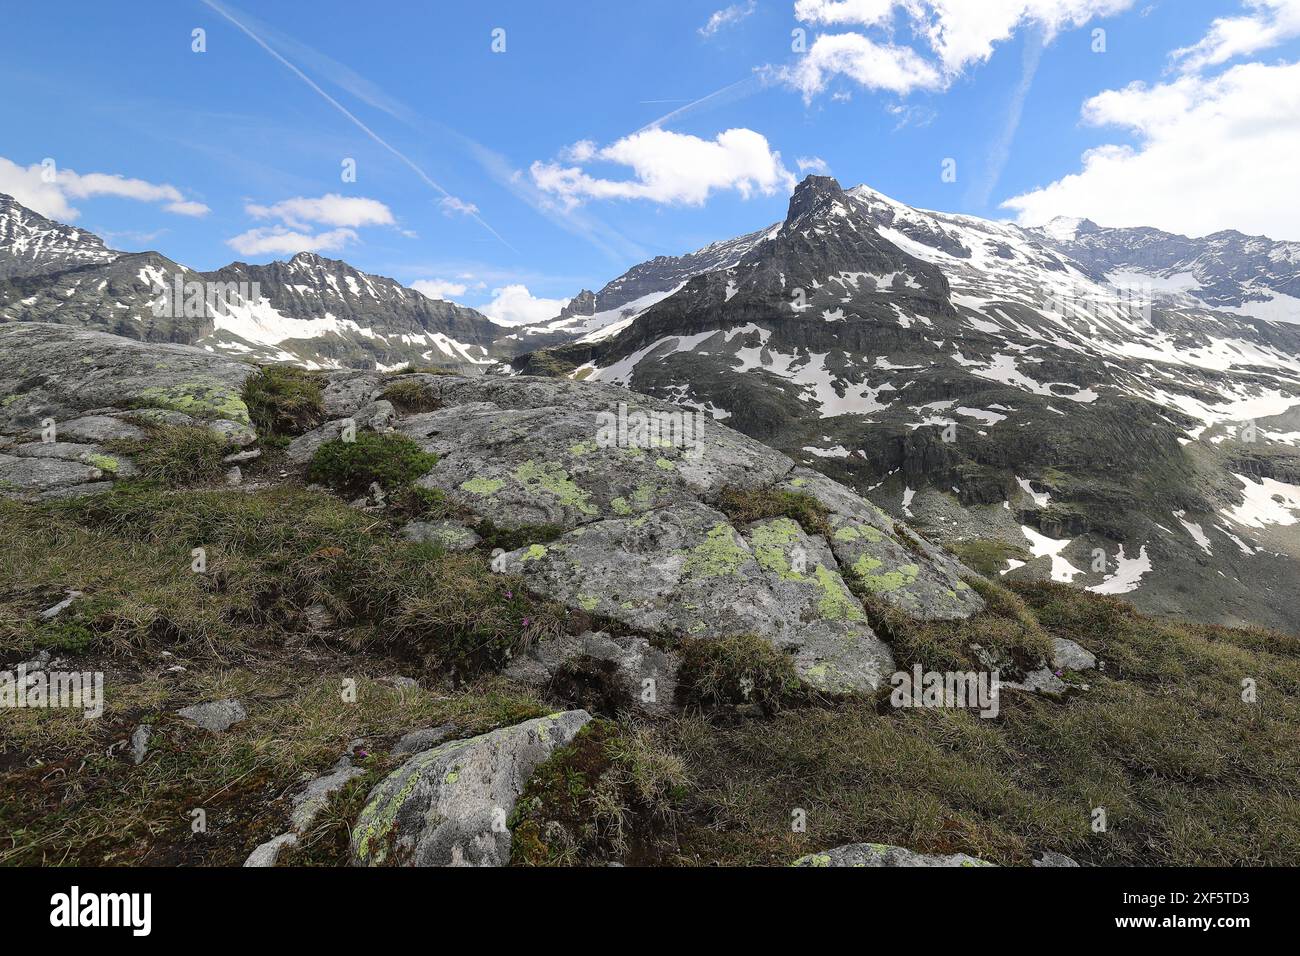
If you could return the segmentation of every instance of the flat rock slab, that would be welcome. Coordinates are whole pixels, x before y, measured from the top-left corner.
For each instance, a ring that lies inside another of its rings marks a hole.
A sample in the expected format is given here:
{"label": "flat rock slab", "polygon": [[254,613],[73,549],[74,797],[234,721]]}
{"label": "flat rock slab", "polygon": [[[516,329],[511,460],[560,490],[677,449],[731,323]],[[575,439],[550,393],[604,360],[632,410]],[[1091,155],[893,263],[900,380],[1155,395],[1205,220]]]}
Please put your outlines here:
{"label": "flat rock slab", "polygon": [[[500,527],[511,529],[533,525],[554,525],[567,529],[602,518],[630,516],[660,507],[708,498],[727,486],[751,488],[773,483],[794,466],[788,458],[710,421],[692,427],[690,444],[619,444],[618,428],[608,425],[618,405],[605,403],[603,391],[594,393],[603,400],[593,403],[591,394],[579,406],[501,407],[485,402],[457,405],[403,419],[396,427],[439,456],[439,462],[419,484],[441,490],[459,503],[490,518]],[[624,404],[639,397],[622,395]]]}
{"label": "flat rock slab", "polygon": [[603,521],[576,529],[546,545],[533,545],[503,555],[497,567],[522,577],[532,590],[589,612],[607,616],[643,632],[710,638],[757,634],[772,640],[785,637],[794,610],[782,606],[769,586],[747,543],[722,514],[698,502],[652,510],[638,517]]}
{"label": "flat rock slab", "polygon": [[96,482],[104,477],[104,472],[99,468],[77,461],[71,461],[58,458],[22,457],[0,454],[0,495],[23,497],[38,495],[58,489],[70,488]]}
{"label": "flat rock slab", "polygon": [[575,710],[538,718],[469,739],[450,742],[415,755],[372,790],[351,834],[352,860],[357,865],[491,866],[508,864],[512,837],[506,823],[532,771],[558,748],[566,745],[591,718],[587,711]]}
{"label": "flat rock slab", "polygon": [[455,521],[443,520],[441,521],[412,521],[403,526],[400,533],[403,538],[412,542],[433,544],[449,551],[470,551],[479,544],[482,539],[476,532]]}
{"label": "flat rock slab", "polygon": [[226,699],[188,706],[177,711],[178,715],[207,730],[218,733],[223,732],[247,717],[247,713],[240,700]]}
{"label": "flat rock slab", "polygon": [[879,844],[862,843],[842,846],[821,853],[808,855],[797,860],[793,865],[799,867],[988,867],[996,865],[964,854],[955,854],[946,856],[921,854],[901,847]]}

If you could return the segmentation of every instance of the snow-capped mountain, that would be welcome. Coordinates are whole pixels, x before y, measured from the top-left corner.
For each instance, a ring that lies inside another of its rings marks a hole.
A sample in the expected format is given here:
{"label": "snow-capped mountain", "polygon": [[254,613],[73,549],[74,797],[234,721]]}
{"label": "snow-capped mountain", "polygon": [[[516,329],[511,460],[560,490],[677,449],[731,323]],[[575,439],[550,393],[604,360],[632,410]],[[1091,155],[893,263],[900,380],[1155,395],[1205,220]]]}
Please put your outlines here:
{"label": "snow-capped mountain", "polygon": [[7,195],[0,193],[0,279],[18,276],[49,274],[84,264],[109,262],[121,254],[106,248],[101,238],[84,230],[54,222],[23,206]]}
{"label": "snow-capped mountain", "polygon": [[1147,283],[1165,294],[1179,294],[1212,308],[1278,321],[1300,322],[1300,242],[1282,242],[1232,231],[1219,232],[1197,240],[1148,228],[1104,229],[1085,219],[1057,220],[1036,231],[1044,243],[1087,267],[1096,278],[1121,283]]}
{"label": "snow-capped mountain", "polygon": [[[606,287],[662,296],[605,330],[515,361],[517,367],[625,385],[703,411],[871,494],[878,503],[1000,573],[1068,581],[1106,593],[1122,593],[1148,610],[1218,621],[1300,627],[1294,596],[1300,578],[1300,310],[1282,322],[1257,318],[1227,302],[1249,303],[1251,290],[1268,289],[1281,306],[1294,287],[1294,245],[1222,234],[1195,241],[1155,234],[1147,257],[1127,231],[1061,221],[1043,230],[911,208],[865,186],[844,190],[829,177],[809,177],[795,190],[785,222],[734,241],[739,256],[692,274],[675,259],[653,260],[681,287],[632,282],[651,273],[649,262]],[[1169,286],[1170,269],[1190,272],[1197,280],[1197,295]]]}
{"label": "snow-capped mountain", "polygon": [[516,336],[525,345],[534,349],[565,341],[597,342],[621,332],[640,314],[677,291],[694,276],[735,266],[757,244],[778,225],[730,240],[716,242],[696,251],[680,256],[660,256],[635,266],[594,293],[583,289],[555,319],[523,327]]}
{"label": "snow-capped mountain", "polygon": [[[429,298],[388,278],[366,274],[343,262],[303,252],[289,261],[255,265],[237,262],[211,273],[198,273],[155,252],[125,253],[110,251],[95,235],[47,220],[0,194],[0,321],[36,321],[78,325],[144,340],[192,344],[261,361],[295,361],[314,367],[394,368],[406,364],[482,370],[513,354],[508,343],[494,347],[507,331],[471,308]],[[198,287],[200,306],[186,307]]]}

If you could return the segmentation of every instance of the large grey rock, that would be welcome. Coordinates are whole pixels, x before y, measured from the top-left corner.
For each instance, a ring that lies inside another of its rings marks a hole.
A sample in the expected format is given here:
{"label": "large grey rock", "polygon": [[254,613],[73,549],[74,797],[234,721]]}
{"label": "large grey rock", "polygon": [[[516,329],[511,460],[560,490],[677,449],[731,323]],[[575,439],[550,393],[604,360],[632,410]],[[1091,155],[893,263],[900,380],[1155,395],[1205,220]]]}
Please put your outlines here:
{"label": "large grey rock", "polygon": [[247,713],[241,701],[230,699],[225,699],[193,705],[180,709],[177,713],[182,717],[203,728],[216,733],[223,732],[247,717]]}
{"label": "large grey rock", "polygon": [[1095,669],[1097,665],[1097,660],[1095,656],[1076,642],[1068,639],[1056,637],[1052,641],[1052,665],[1059,670],[1082,671]]}
{"label": "large grey rock", "polygon": [[562,635],[536,644],[504,670],[505,676],[532,686],[545,686],[553,680],[564,666],[586,660],[610,666],[619,706],[651,716],[673,713],[680,662],[675,655],[655,647],[642,637],[613,637],[604,633],[588,632],[578,636]]}
{"label": "large grey rock", "polygon": [[987,867],[995,865],[965,854],[941,855],[922,854],[900,847],[881,844],[862,843],[846,845],[803,857],[795,861],[794,866],[803,867]]}
{"label": "large grey rock", "polygon": [[894,655],[868,624],[864,609],[841,577],[833,554],[823,538],[810,536],[798,523],[787,517],[752,523],[743,533],[766,577],[770,589],[786,612],[791,627],[774,641],[777,647],[792,654],[797,672],[806,683],[829,693],[867,692],[880,686],[895,669]]}
{"label": "large grey rock", "polygon": [[414,865],[418,866],[503,865],[509,862],[511,835],[506,822],[531,772],[558,748],[567,744],[590,719],[588,712],[579,710],[542,717],[467,740],[451,742],[415,755],[372,790],[352,832],[352,862],[362,865]]}
{"label": "large grey rock", "polygon": [[33,322],[18,322],[0,325],[0,432],[38,429],[42,418],[53,417],[60,425],[60,437],[88,436],[83,440],[98,441],[103,433],[123,434],[116,426],[98,422],[80,423],[67,430],[86,410],[143,406],[179,412],[202,419],[225,419],[248,424],[248,413],[241,396],[243,383],[255,367],[189,346],[155,342],[141,342],[97,331]]}
{"label": "large grey rock", "polygon": [[608,520],[575,529],[547,545],[534,545],[505,554],[496,565],[506,572],[520,575],[532,589],[570,605],[613,618],[641,631],[710,638],[754,633],[771,638],[786,635],[793,610],[780,604],[743,538],[722,514],[698,502],[655,509],[638,517]]}

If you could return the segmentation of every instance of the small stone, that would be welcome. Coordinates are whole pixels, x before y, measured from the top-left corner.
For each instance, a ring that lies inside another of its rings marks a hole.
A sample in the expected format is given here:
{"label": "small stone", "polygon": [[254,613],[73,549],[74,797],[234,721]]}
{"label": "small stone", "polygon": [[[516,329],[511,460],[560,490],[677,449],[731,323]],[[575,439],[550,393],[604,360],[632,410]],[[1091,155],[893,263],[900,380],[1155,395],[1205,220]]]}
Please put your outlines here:
{"label": "small stone", "polygon": [[1052,665],[1059,670],[1082,671],[1096,669],[1097,665],[1097,660],[1095,656],[1076,642],[1063,638],[1053,638]]}
{"label": "small stone", "polygon": [[1076,868],[1081,865],[1071,858],[1063,854],[1053,851],[1044,851],[1039,857],[1033,860],[1032,867],[1072,867]]}
{"label": "small stone", "polygon": [[272,867],[276,865],[277,858],[282,850],[296,844],[298,837],[293,833],[284,833],[260,845],[252,852],[243,865],[245,867]]}
{"label": "small stone", "polygon": [[799,858],[792,866],[801,867],[989,867],[995,864],[964,854],[942,855],[921,854],[901,847],[882,844],[861,843],[847,845]]}
{"label": "small stone", "polygon": [[65,599],[50,607],[41,612],[41,618],[48,620],[56,618],[74,602],[77,598],[81,597],[83,592],[77,591],[70,591]]}
{"label": "small stone", "polygon": [[236,465],[228,470],[225,475],[225,481],[228,486],[236,486],[242,483],[243,478],[241,469]]}
{"label": "small stone", "polygon": [[307,831],[319,813],[326,805],[331,795],[342,789],[353,778],[364,775],[365,771],[353,766],[349,757],[343,756],[336,764],[330,773],[313,780],[300,792],[292,797],[293,809],[291,815],[292,824],[295,832],[301,835]]}
{"label": "small stone", "polygon": [[182,717],[207,730],[219,733],[247,718],[247,712],[240,701],[232,699],[225,699],[193,705],[180,709],[177,713]]}
{"label": "small stone", "polygon": [[152,734],[152,729],[150,725],[144,724],[137,726],[130,738],[131,759],[133,764],[138,765],[142,763],[147,754],[148,744]]}

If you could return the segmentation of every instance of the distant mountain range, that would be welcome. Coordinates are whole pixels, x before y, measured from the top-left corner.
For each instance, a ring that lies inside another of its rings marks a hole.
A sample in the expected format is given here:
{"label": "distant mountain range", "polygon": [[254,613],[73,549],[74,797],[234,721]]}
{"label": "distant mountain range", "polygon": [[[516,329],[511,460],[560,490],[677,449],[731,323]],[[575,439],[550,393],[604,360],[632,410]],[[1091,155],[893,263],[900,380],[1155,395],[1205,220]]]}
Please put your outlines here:
{"label": "distant mountain range", "polygon": [[[195,273],[157,253],[116,253],[89,232],[52,222],[0,195],[0,320],[68,323],[150,341],[182,342],[257,361],[293,361],[317,367],[394,368],[408,363],[490,373],[555,375],[617,384],[702,411],[848,484],[993,576],[1050,578],[1125,597],[1147,611],[1233,624],[1251,623],[1300,630],[1300,244],[1225,232],[1195,240],[1150,229],[1107,229],[1086,220],[1058,220],[1040,229],[911,208],[863,185],[845,190],[828,177],[809,177],[794,191],[785,220],[680,257],[661,256],[636,266],[595,292],[582,289],[554,319],[524,327],[504,328],[471,308],[429,298],[398,283],[310,253],[265,265],[235,263],[211,273]],[[159,289],[180,282],[257,284],[260,296],[199,319],[156,315]]]}
{"label": "distant mountain range", "polygon": [[[345,262],[302,252],[289,261],[255,265],[237,262],[211,273],[198,273],[155,252],[127,253],[112,251],[95,235],[47,219],[0,194],[0,321],[36,321],[74,324],[143,340],[187,343],[266,361],[294,361],[317,367],[395,368],[409,363],[469,370],[494,365],[493,344],[508,331],[473,309],[430,298],[391,279],[362,273]],[[180,283],[257,283],[258,300],[223,299],[224,310],[206,310],[203,316],[159,315],[160,290],[173,290]]]}

